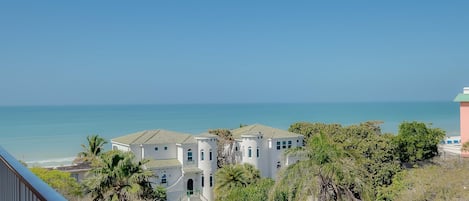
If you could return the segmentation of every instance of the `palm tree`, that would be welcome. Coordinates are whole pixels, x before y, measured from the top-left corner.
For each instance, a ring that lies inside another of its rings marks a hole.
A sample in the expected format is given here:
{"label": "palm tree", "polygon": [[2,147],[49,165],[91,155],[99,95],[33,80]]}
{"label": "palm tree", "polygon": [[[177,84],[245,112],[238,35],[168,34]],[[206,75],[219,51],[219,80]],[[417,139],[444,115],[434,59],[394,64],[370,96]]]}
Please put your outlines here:
{"label": "palm tree", "polygon": [[244,168],[244,173],[247,185],[248,184],[255,183],[257,181],[261,178],[260,175],[260,171],[253,166],[253,165],[246,163],[244,163],[242,167],[243,170]]}
{"label": "palm tree", "polygon": [[238,187],[247,185],[247,179],[245,173],[245,171],[237,165],[228,165],[218,170],[215,175],[215,190],[217,191],[221,191],[229,189],[234,187]]}
{"label": "palm tree", "polygon": [[216,196],[216,200],[225,200],[224,196],[228,195],[228,191],[232,190],[239,187],[245,187],[250,184],[257,182],[260,178],[260,171],[253,166],[246,163],[242,165],[239,164],[235,165],[226,165],[218,170],[215,175],[215,187],[214,192]]}
{"label": "palm tree", "polygon": [[320,201],[335,200],[358,200],[364,196],[362,191],[365,184],[357,175],[362,174],[357,166],[354,155],[348,152],[330,140],[327,135],[320,133],[311,137],[305,148],[296,150],[294,154],[298,154],[306,159],[288,167],[279,174],[279,178],[275,185],[270,197],[271,200],[307,200],[312,198],[316,198]]}
{"label": "palm tree", "polygon": [[92,136],[87,136],[87,140],[88,144],[87,146],[83,144],[81,145],[83,149],[83,151],[79,153],[78,154],[79,159],[78,160],[82,162],[91,162],[99,156],[103,151],[103,146],[108,143],[107,142],[106,140],[98,135],[90,135]]}
{"label": "palm tree", "polygon": [[143,165],[148,161],[146,160],[135,163],[133,162],[134,158],[133,154],[129,152],[114,151],[110,151],[98,157],[97,166],[90,171],[92,176],[84,181],[85,191],[87,194],[91,194],[94,201],[107,200],[117,200],[121,201],[125,200],[146,199],[155,199],[156,194],[155,194],[149,181],[149,178],[154,176],[150,170],[144,170]]}

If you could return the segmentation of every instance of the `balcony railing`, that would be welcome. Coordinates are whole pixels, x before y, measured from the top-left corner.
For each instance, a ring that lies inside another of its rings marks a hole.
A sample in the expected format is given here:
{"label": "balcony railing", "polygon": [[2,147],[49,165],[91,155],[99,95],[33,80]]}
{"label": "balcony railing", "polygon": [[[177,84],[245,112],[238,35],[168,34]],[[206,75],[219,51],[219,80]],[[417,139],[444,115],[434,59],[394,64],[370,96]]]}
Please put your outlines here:
{"label": "balcony railing", "polygon": [[65,201],[66,199],[52,188],[31,172],[28,168],[24,166],[11,155],[4,149],[0,145],[0,201]]}

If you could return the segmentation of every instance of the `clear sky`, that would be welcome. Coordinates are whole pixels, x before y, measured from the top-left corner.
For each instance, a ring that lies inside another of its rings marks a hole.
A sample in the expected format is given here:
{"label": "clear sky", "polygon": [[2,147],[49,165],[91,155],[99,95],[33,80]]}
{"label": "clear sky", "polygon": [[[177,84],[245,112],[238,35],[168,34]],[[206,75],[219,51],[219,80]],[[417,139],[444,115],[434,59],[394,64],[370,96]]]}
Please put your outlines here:
{"label": "clear sky", "polygon": [[129,104],[190,103],[310,102],[385,101],[450,101],[469,84],[469,1],[321,1],[242,1],[64,1],[0,2],[0,105]]}

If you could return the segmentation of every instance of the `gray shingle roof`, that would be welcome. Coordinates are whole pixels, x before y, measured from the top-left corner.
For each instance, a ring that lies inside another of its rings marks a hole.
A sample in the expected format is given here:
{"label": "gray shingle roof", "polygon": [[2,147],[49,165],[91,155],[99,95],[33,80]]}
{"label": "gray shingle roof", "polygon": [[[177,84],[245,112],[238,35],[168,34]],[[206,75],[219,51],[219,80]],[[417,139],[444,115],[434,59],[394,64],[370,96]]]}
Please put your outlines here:
{"label": "gray shingle roof", "polygon": [[259,133],[260,133],[266,138],[287,138],[304,136],[299,134],[298,134],[284,130],[267,126],[259,124],[252,124],[254,125],[245,126],[237,129],[231,130],[231,134],[232,133],[234,138],[237,139],[241,138],[241,135],[255,135]]}
{"label": "gray shingle roof", "polygon": [[182,133],[171,131],[159,129],[157,130],[148,130],[135,133],[116,138],[112,139],[112,141],[120,143],[129,145],[134,144],[174,144],[178,143],[181,144],[192,143],[196,143],[194,136],[190,134]]}

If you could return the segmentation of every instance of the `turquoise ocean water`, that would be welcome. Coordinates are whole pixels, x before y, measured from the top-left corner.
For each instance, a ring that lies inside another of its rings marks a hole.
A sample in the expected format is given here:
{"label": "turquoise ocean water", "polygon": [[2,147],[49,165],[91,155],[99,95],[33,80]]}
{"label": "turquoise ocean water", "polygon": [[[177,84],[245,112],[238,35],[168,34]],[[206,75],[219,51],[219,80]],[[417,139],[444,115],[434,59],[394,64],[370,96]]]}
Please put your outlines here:
{"label": "turquoise ocean water", "polygon": [[[416,120],[431,123],[436,127],[446,130],[448,135],[459,135],[459,107],[457,103],[449,102],[359,103],[317,103],[273,104],[199,104],[177,105],[130,105],[108,106],[24,106],[0,107],[0,144],[17,158],[38,165],[57,165],[70,163],[73,158],[81,149],[80,144],[86,143],[86,136],[92,134],[98,134],[109,140],[119,136],[147,129],[165,129],[196,134],[215,128],[235,128],[242,124],[248,124],[259,123],[287,130],[292,123],[300,121],[351,124],[369,120],[380,120],[385,122],[382,126],[384,132],[396,133],[399,122]],[[109,143],[106,148],[110,148]]]}

